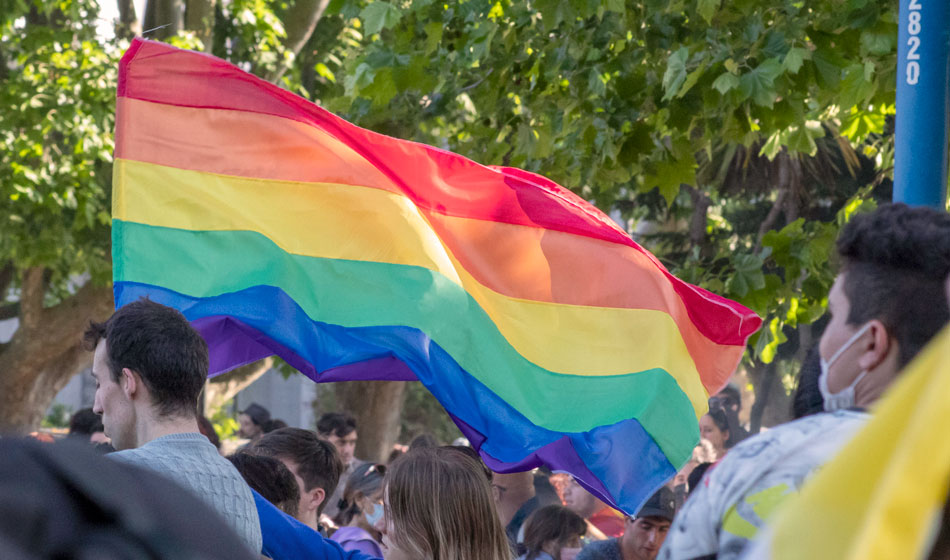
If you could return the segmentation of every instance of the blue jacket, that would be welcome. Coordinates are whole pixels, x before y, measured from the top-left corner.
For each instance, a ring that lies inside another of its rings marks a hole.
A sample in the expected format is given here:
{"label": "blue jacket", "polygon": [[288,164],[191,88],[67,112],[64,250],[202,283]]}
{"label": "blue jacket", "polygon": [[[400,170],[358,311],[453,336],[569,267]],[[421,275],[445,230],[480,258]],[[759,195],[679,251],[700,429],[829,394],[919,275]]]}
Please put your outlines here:
{"label": "blue jacket", "polygon": [[263,540],[262,554],[274,560],[379,560],[355,551],[347,552],[337,543],[324,538],[320,534],[278,509],[256,492],[252,490],[260,521],[260,527]]}

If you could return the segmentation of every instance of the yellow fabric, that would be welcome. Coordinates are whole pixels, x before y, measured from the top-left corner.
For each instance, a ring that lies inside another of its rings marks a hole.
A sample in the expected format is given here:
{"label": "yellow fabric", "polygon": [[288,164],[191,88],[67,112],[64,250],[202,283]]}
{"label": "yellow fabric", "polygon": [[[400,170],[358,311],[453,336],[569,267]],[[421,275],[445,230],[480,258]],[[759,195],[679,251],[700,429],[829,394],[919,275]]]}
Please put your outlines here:
{"label": "yellow fabric", "polygon": [[922,558],[932,536],[933,522],[946,501],[950,484],[950,336],[950,330],[945,329],[906,369],[896,383],[872,410],[872,419],[838,456],[805,485],[801,494],[779,513],[771,546],[772,557],[776,559],[845,560],[882,560]]}
{"label": "yellow fabric", "polygon": [[[551,371],[575,375],[627,375],[630,363],[650,364],[671,374],[692,403],[698,419],[706,411],[708,397],[678,327],[670,315],[658,310],[593,307],[533,301],[505,296],[482,285],[459,264],[407,198],[377,189],[330,184],[265,181],[268,188],[260,188],[261,180],[225,176],[116,159],[117,176],[113,214],[115,219],[185,230],[239,230],[260,232],[281,248],[293,254],[334,259],[367,260],[424,267],[437,272],[463,287],[482,307],[513,347],[525,358]],[[276,211],[269,197],[298,201],[299,211]],[[306,194],[319,189],[320,203],[308,204]],[[141,185],[161,185],[161,188],[125,189],[124,182]],[[299,191],[296,194],[277,197],[276,190]],[[180,210],[173,213],[162,211],[172,205]],[[397,243],[400,238],[417,240]],[[191,294],[204,297],[217,294]],[[647,341],[643,333],[653,334]]]}
{"label": "yellow fabric", "polygon": [[[786,484],[781,484],[750,495],[743,500],[751,506],[753,511],[760,519],[767,521],[778,508],[783,505],[792,492]],[[722,530],[750,540],[754,538],[758,531],[758,527],[743,518],[737,509],[736,505],[732,505],[724,516]]]}

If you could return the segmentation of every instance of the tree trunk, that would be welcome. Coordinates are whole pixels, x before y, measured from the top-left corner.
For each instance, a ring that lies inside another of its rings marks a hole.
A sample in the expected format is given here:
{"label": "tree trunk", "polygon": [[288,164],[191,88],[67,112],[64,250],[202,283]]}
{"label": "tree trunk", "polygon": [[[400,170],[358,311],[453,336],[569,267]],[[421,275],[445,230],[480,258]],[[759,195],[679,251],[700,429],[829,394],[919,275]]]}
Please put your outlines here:
{"label": "tree trunk", "polygon": [[239,367],[210,379],[204,389],[204,415],[210,417],[238,393],[250,385],[273,367],[274,362],[272,356],[259,361]]}
{"label": "tree trunk", "polygon": [[790,419],[790,395],[785,393],[777,361],[769,364],[757,363],[747,371],[755,389],[755,397],[750,416],[750,433],[758,433],[762,427],[769,427],[786,422]]}
{"label": "tree trunk", "polygon": [[42,307],[45,293],[44,269],[32,268],[24,271],[21,285],[19,327],[10,342],[0,345],[0,415],[0,433],[25,433],[37,429],[43,415],[56,395],[75,373],[90,364],[93,354],[81,349],[81,336],[90,320],[105,320],[113,312],[112,291],[109,286],[97,286],[89,282],[60,304],[50,308]]}
{"label": "tree trunk", "polygon": [[145,12],[143,35],[150,39],[164,40],[176,35],[183,28],[183,7],[182,0],[147,0]]}
{"label": "tree trunk", "polygon": [[193,32],[202,42],[204,52],[211,53],[213,45],[213,32],[214,22],[215,0],[186,0],[184,19],[185,28]]}
{"label": "tree trunk", "polygon": [[399,434],[400,426],[400,418],[405,398],[406,383],[399,381],[353,381],[337,383],[335,389],[339,410],[347,411],[356,418],[358,427],[358,440],[355,455],[361,459],[380,462],[386,461]]}
{"label": "tree trunk", "polygon": [[136,13],[133,0],[117,0],[119,15],[119,21],[116,27],[116,32],[117,36],[128,39],[141,35],[142,29]]}
{"label": "tree trunk", "polygon": [[[330,1],[328,0],[295,0],[282,18],[285,28],[286,35],[283,41],[285,47],[296,57],[310,38]],[[280,65],[273,73],[264,77],[269,81],[276,83],[288,69],[285,65]]]}

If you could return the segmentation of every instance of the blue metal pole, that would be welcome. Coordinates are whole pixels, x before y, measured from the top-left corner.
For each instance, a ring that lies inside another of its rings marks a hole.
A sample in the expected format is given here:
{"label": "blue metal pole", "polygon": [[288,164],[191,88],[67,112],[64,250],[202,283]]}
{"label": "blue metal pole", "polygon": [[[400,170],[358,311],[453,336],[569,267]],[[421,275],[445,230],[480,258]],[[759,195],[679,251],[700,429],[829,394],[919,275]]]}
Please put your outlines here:
{"label": "blue metal pole", "polygon": [[894,201],[945,209],[946,205],[948,178],[948,129],[950,125],[950,0],[900,0],[895,144]]}

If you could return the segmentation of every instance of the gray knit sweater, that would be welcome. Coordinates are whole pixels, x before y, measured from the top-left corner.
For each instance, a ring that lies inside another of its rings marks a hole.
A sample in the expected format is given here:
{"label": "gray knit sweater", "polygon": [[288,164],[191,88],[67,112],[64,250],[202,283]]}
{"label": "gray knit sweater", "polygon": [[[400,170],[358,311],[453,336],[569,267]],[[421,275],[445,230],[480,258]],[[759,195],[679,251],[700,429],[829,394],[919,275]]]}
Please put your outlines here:
{"label": "gray knit sweater", "polygon": [[194,491],[224,518],[254,553],[261,553],[262,539],[259,518],[251,490],[235,467],[219,453],[206,437],[198,433],[178,433],[157,438],[138,448],[120,451],[108,455],[113,459],[155,471]]}

